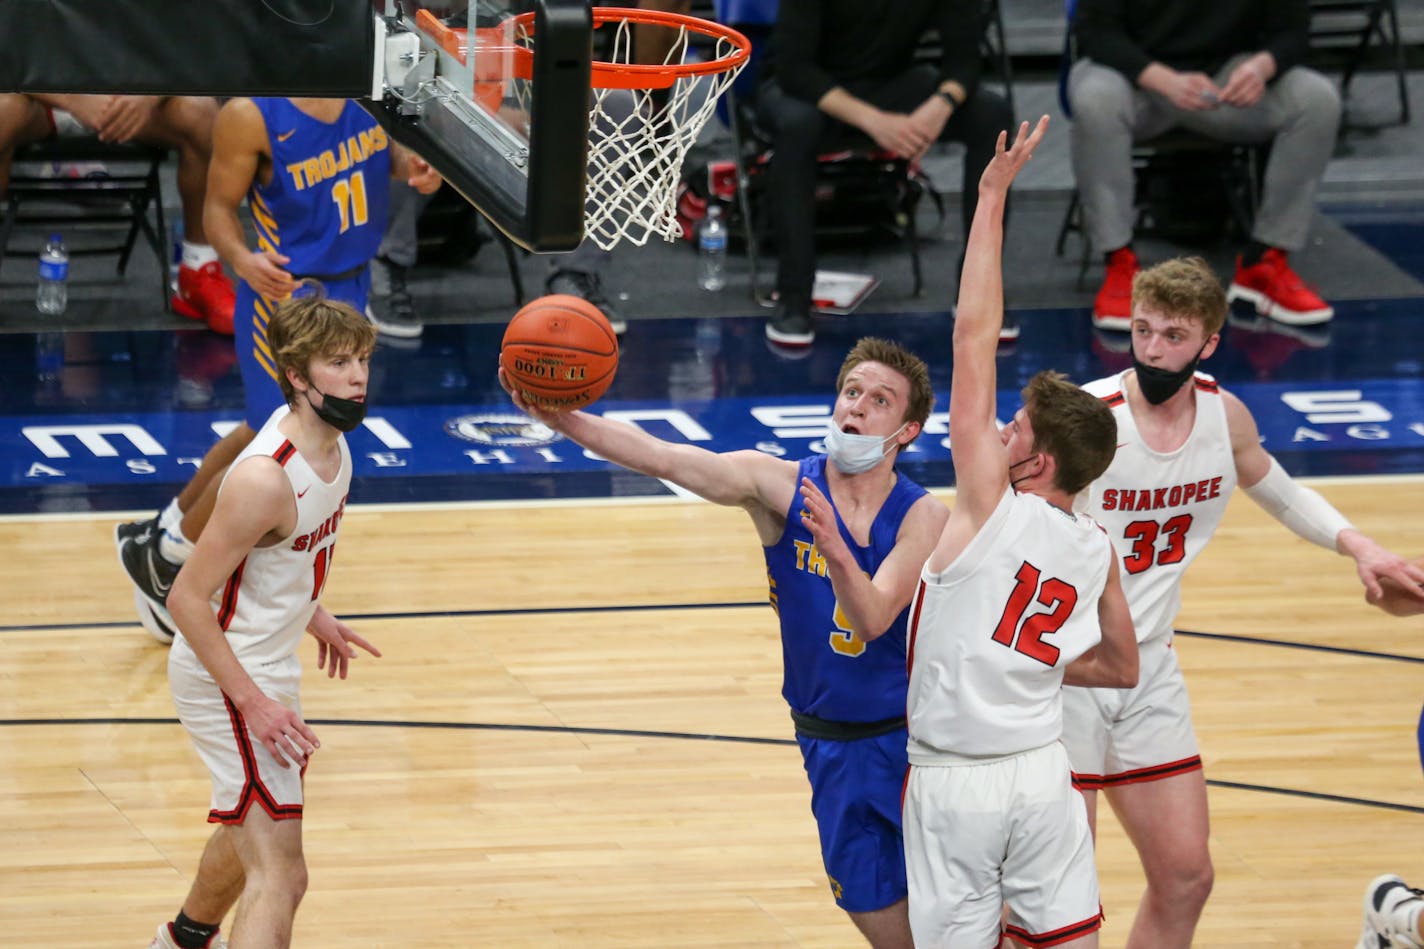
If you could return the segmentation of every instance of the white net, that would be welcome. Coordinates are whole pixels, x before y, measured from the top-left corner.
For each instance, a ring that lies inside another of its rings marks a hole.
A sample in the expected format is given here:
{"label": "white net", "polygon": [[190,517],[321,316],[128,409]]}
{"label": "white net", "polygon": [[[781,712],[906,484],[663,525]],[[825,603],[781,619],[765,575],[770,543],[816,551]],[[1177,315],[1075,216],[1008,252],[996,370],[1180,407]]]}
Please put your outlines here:
{"label": "white net", "polygon": [[[676,194],[684,160],[716,106],[718,100],[736,78],[743,64],[737,63],[722,71],[701,75],[680,76],[665,90],[593,88],[591,100],[585,235],[606,251],[624,240],[642,246],[655,234],[670,242],[682,236],[676,213]],[[685,24],[677,29],[665,66],[700,60],[713,61],[731,58],[741,47],[730,39],[689,29]],[[632,23],[619,19],[604,26],[614,31],[608,62],[622,65],[632,63]],[[705,41],[714,45],[698,48]]]}

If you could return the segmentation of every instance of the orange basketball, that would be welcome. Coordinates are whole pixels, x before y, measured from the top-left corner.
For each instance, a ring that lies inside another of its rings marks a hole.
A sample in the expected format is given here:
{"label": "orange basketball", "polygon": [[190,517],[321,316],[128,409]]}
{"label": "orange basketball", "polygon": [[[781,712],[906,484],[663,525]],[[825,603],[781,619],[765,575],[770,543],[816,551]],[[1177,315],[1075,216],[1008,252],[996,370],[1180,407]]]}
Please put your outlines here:
{"label": "orange basketball", "polygon": [[618,362],[618,340],[608,320],[598,308],[580,297],[559,294],[540,297],[523,306],[510,321],[503,338],[499,362],[523,399],[547,411],[565,411],[588,407],[605,392],[613,380]]}

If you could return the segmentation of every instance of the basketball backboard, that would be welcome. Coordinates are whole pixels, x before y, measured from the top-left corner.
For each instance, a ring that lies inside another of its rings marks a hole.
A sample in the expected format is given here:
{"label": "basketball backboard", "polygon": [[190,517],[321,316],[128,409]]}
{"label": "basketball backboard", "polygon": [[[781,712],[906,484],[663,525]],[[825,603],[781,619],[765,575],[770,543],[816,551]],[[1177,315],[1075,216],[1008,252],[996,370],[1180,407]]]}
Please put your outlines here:
{"label": "basketball backboard", "polygon": [[[371,110],[396,140],[431,160],[454,187],[515,242],[538,253],[572,250],[583,238],[589,115],[591,16],[588,0],[473,0],[441,3],[436,0],[387,0],[384,12],[378,3],[377,46]],[[514,17],[532,12],[536,44]]]}

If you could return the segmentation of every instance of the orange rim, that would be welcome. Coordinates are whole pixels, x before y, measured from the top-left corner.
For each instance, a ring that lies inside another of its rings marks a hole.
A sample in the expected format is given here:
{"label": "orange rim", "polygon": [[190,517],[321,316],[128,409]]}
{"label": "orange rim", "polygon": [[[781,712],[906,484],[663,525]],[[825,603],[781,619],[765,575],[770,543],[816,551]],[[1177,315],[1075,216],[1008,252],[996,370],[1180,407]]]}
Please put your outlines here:
{"label": "orange rim", "polygon": [[[594,7],[592,11],[594,28],[620,21],[676,28],[730,42],[735,48],[731,53],[711,61],[655,65],[614,63],[596,60],[591,63],[591,87],[598,88],[639,89],[669,88],[679,78],[718,74],[739,67],[747,61],[751,51],[750,41],[740,32],[716,22],[693,16],[638,8]],[[516,47],[512,66],[520,79],[532,78],[532,52],[524,47]],[[512,18],[532,38],[535,13],[531,12]]]}

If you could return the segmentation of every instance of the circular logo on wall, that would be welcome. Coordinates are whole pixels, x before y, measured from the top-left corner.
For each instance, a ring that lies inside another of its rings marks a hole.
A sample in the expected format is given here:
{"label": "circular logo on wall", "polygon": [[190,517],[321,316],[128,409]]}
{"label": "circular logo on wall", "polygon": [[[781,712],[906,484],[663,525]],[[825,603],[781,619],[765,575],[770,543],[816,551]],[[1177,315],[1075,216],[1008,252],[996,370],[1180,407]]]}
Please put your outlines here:
{"label": "circular logo on wall", "polygon": [[457,438],[478,444],[503,447],[525,447],[549,445],[562,440],[562,436],[545,425],[521,414],[510,413],[506,414],[481,414],[461,416],[447,421],[444,426],[447,433]]}

